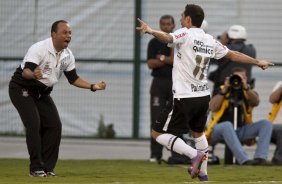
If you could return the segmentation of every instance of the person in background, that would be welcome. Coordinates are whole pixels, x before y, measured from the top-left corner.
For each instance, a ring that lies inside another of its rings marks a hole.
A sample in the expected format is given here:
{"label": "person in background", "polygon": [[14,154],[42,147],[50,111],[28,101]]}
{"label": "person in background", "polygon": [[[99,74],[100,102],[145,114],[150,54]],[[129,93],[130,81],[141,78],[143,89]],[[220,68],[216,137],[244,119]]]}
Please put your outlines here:
{"label": "person in background", "polygon": [[[227,46],[227,48],[243,53],[251,57],[256,58],[256,51],[253,45],[251,44],[248,45],[244,43],[247,39],[247,33],[246,28],[240,25],[233,25],[228,29],[227,33],[226,31],[222,33],[222,34],[219,38],[219,40],[222,44]],[[233,62],[227,58],[223,58],[215,62],[218,66],[216,70],[210,73],[209,78],[214,84],[213,89],[215,90],[221,86],[224,82],[225,78],[230,75],[233,68],[236,67],[241,67],[246,69],[248,78],[250,84],[251,83],[252,77],[252,64],[238,63]],[[214,93],[213,91],[213,95],[215,95]]]}
{"label": "person in background", "polygon": [[227,31],[225,31],[219,36],[217,37],[219,38],[217,38],[219,42],[223,44],[224,45],[226,45],[230,43],[230,39],[228,35]]}
{"label": "person in background", "polygon": [[22,62],[13,75],[9,84],[9,95],[12,102],[19,114],[24,125],[26,134],[26,140],[29,156],[30,156],[29,175],[35,177],[55,176],[54,169],[58,160],[59,148],[61,137],[62,126],[58,111],[54,102],[50,95],[54,85],[56,84],[63,72],[71,85],[81,88],[88,89],[93,92],[97,90],[104,90],[107,85],[103,80],[95,84],[88,82],[77,75],[75,65],[75,59],[71,51],[68,47],[72,37],[72,31],[68,22],[64,20],[58,20],[52,24],[51,31],[51,37],[33,44],[28,50]]}
{"label": "person in background", "polygon": [[[165,146],[169,149],[184,155],[192,159],[192,166],[187,169],[192,178],[197,178],[202,181],[208,181],[207,166],[207,161],[208,143],[204,134],[205,124],[206,124],[210,97],[210,92],[208,86],[207,75],[207,71],[209,67],[209,59],[212,58],[218,59],[226,57],[233,61],[244,63],[254,64],[266,70],[273,63],[263,60],[258,60],[235,51],[230,50],[214,39],[211,35],[207,34],[200,28],[205,16],[203,9],[199,6],[194,4],[187,4],[181,15],[181,23],[182,27],[173,33],[168,33],[153,29],[147,24],[139,18],[140,26],[135,28],[143,34],[147,33],[155,37],[165,43],[169,43],[169,46],[174,47],[174,55],[172,76],[173,80],[173,109],[166,121],[158,122],[153,123],[152,136],[161,144]],[[184,142],[177,134],[184,134],[188,132],[190,129],[195,142],[196,150]]]}
{"label": "person in background", "polygon": [[[247,74],[246,69],[237,67],[232,69],[232,77],[226,77],[224,84],[217,92],[216,90],[216,95],[210,100],[210,109],[213,114],[205,133],[210,145],[215,145],[218,143],[224,142],[229,148],[240,165],[266,165],[272,128],[272,124],[267,120],[262,120],[255,122],[252,121],[252,115],[253,107],[259,106],[259,97],[256,91],[250,88],[249,84],[247,82]],[[254,160],[250,160],[241,143],[252,144],[257,137],[257,145],[254,157]]]}
{"label": "person in background", "polygon": [[203,29],[203,30],[206,34],[208,31],[208,22],[204,19],[200,28]]}
{"label": "person in background", "polygon": [[[149,41],[147,52],[147,63],[148,67],[152,70],[151,75],[153,77],[150,90],[150,110],[151,124],[150,126],[152,130],[153,121],[155,122],[161,111],[166,105],[170,101],[172,101],[172,76],[173,54],[173,50],[165,45],[167,44],[160,42],[158,39],[154,38]],[[150,157],[149,162],[155,162],[161,162],[163,146],[156,142],[151,136],[150,143]],[[174,18],[170,15],[163,15],[159,21],[160,29],[167,33],[171,33],[175,27]]]}
{"label": "person in background", "polygon": [[281,109],[282,103],[282,81],[279,81],[275,86],[269,98],[270,103],[274,105],[273,106],[271,111],[269,114],[269,119],[273,124],[273,128],[271,140],[275,145],[276,143],[276,147],[272,160],[272,164],[277,165],[282,165],[282,107]]}

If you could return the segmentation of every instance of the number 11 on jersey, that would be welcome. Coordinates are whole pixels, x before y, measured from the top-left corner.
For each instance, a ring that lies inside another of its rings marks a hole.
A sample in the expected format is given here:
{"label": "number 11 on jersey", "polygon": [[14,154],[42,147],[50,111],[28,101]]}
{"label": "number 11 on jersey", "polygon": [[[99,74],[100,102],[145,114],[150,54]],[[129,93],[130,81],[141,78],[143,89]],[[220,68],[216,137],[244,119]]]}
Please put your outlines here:
{"label": "number 11 on jersey", "polygon": [[[204,74],[203,74],[205,70],[208,65],[210,58],[208,57],[203,57],[200,55],[196,55],[196,59],[195,57],[196,62],[196,66],[193,72],[194,77],[196,78],[196,76],[197,76],[199,72],[201,72],[199,78],[199,80],[202,80],[204,78]],[[201,68],[201,64],[203,61],[203,65]]]}

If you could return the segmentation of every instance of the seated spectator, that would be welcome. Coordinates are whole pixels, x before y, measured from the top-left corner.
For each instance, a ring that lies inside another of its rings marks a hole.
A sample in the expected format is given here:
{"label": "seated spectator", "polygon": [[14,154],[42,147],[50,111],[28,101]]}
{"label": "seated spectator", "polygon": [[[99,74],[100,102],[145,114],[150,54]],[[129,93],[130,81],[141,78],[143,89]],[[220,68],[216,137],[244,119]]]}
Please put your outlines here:
{"label": "seated spectator", "polygon": [[272,110],[269,115],[269,120],[273,122],[273,129],[272,133],[271,142],[275,143],[276,145],[276,147],[273,158],[272,159],[272,163],[275,165],[282,165],[282,107],[281,109],[282,101],[282,81],[281,81],[277,83],[273,90],[269,98],[270,103],[274,104],[273,105]]}
{"label": "seated spectator", "polygon": [[[259,105],[259,95],[252,89],[251,89],[247,82],[247,78],[246,69],[242,68],[233,68],[231,77],[226,77],[224,84],[220,89],[217,89],[216,95],[210,100],[210,110],[213,112],[211,121],[208,125],[206,132],[206,136],[209,142],[212,146],[218,143],[224,142],[229,148],[240,165],[265,165],[267,160],[271,135],[272,129],[272,125],[270,121],[266,120],[262,120],[252,123],[252,108]],[[251,145],[255,142],[257,137],[257,144],[255,152],[254,159],[250,160],[242,145],[243,144]]]}

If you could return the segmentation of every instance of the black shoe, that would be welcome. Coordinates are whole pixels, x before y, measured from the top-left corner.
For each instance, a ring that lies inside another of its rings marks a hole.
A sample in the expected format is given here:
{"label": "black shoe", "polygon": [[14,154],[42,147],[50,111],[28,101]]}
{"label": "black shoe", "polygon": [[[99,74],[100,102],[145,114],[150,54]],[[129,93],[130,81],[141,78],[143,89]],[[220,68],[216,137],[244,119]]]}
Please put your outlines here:
{"label": "black shoe", "polygon": [[274,165],[282,165],[282,161],[280,160],[276,160],[278,159],[273,158],[271,163]]}
{"label": "black shoe", "polygon": [[257,166],[262,166],[262,165],[266,166],[267,165],[272,165],[265,160],[265,159],[260,158],[256,158],[253,160],[249,160],[245,161],[242,165],[246,165]]}
{"label": "black shoe", "polygon": [[253,165],[255,161],[253,160],[248,160],[244,162],[243,161],[242,165]]}
{"label": "black shoe", "polygon": [[34,177],[46,177],[47,176],[45,172],[43,170],[40,170],[36,171],[30,171],[29,176]]}
{"label": "black shoe", "polygon": [[258,166],[265,165],[263,166],[267,165],[271,165],[264,159],[260,158],[256,158],[254,159],[255,163],[252,165],[256,165]]}

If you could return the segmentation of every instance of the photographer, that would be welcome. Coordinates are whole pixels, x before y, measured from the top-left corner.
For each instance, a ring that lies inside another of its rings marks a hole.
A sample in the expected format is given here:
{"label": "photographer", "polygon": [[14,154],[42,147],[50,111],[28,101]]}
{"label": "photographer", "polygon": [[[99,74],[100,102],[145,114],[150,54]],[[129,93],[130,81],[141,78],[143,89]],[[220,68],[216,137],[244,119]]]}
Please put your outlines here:
{"label": "photographer", "polygon": [[[237,51],[241,53],[243,53],[254,58],[256,58],[256,51],[253,45],[251,44],[247,44],[245,43],[247,39],[247,32],[246,28],[240,25],[232,25],[228,30],[228,31],[222,33],[222,35],[218,37],[218,40],[229,49]],[[209,80],[211,80],[214,84],[213,91],[213,95],[215,95],[216,89],[220,87],[224,82],[224,79],[231,74],[232,69],[235,67],[241,67],[245,69],[249,80],[251,79],[252,75],[252,65],[248,64],[238,63],[232,62],[230,59],[226,58],[222,58],[218,60],[212,60],[218,65],[217,69],[209,74]]]}
{"label": "photographer", "polygon": [[[233,68],[231,77],[226,77],[224,84],[217,92],[217,94],[210,100],[210,110],[213,112],[211,122],[209,122],[206,132],[205,132],[210,145],[215,145],[224,142],[229,148],[240,165],[265,165],[267,159],[272,129],[272,124],[267,120],[262,120],[252,123],[252,111],[254,107],[259,105],[259,95],[252,89],[251,89],[247,82],[247,76],[245,68]],[[257,146],[255,152],[254,159],[250,160],[247,154],[243,148],[243,144],[252,145],[255,141],[257,137]],[[236,124],[234,125],[235,116],[236,118]]]}

